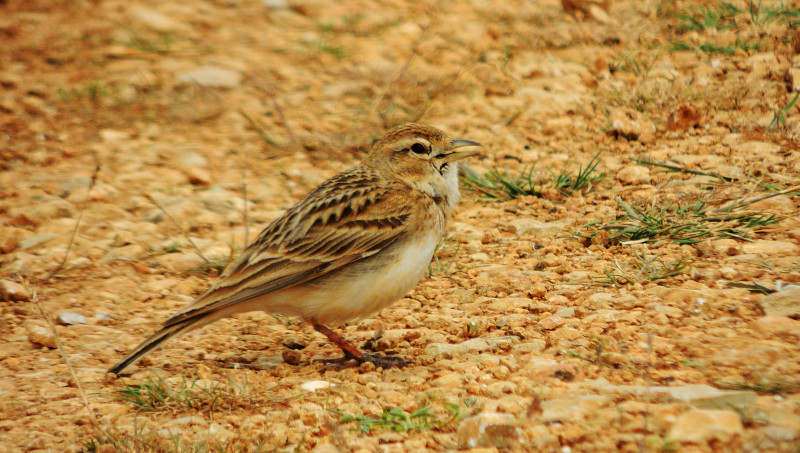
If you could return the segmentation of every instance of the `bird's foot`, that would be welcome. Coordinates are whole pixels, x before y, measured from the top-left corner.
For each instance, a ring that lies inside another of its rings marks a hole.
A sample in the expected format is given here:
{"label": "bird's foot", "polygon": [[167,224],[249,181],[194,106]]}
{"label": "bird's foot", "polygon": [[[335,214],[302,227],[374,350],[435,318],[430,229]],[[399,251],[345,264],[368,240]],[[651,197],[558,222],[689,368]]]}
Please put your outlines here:
{"label": "bird's foot", "polygon": [[357,358],[347,353],[344,356],[332,359],[317,359],[316,361],[325,364],[324,370],[340,370],[355,366],[359,366],[364,363],[371,363],[377,368],[379,367],[385,369],[396,367],[403,367],[414,363],[396,356],[385,356],[378,354],[371,354],[361,353],[361,357]]}
{"label": "bird's foot", "polygon": [[411,362],[395,356],[383,356],[379,354],[367,354],[362,352],[339,335],[323,325],[316,323],[314,325],[315,330],[327,336],[331,342],[335,344],[344,352],[344,356],[336,359],[322,359],[321,362],[326,363],[326,369],[340,369],[347,368],[356,364],[360,366],[363,363],[372,363],[376,368],[379,367],[386,369],[393,367],[403,367],[413,362]]}
{"label": "bird's foot", "polygon": [[364,354],[363,360],[358,361],[362,363],[367,362],[371,363],[376,367],[381,367],[385,369],[396,367],[400,368],[412,364],[413,362],[397,356],[386,356],[378,354]]}

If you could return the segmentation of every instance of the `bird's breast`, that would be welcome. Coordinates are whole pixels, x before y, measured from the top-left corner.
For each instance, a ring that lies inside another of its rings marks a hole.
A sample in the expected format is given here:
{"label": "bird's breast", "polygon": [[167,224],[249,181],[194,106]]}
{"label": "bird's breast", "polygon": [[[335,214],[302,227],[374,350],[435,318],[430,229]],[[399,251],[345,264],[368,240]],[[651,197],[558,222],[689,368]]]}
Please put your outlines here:
{"label": "bird's breast", "polygon": [[436,248],[441,238],[441,232],[436,229],[412,236],[403,238],[391,246],[377,254],[362,261],[324,282],[324,287],[319,288],[322,298],[317,300],[316,307],[313,314],[315,321],[323,323],[334,323],[362,317],[378,311],[406,295],[421,279],[427,270]]}

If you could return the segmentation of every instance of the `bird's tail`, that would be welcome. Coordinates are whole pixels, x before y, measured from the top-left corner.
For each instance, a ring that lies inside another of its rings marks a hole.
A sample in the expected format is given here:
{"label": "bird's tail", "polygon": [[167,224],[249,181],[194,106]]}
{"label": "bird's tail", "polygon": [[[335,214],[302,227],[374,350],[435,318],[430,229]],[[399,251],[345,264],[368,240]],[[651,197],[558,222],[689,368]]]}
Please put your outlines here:
{"label": "bird's tail", "polygon": [[205,317],[191,317],[173,324],[168,324],[153,334],[139,345],[122,360],[109,369],[109,372],[119,375],[121,371],[137,361],[150,352],[155,350],[167,341],[177,336],[206,324]]}

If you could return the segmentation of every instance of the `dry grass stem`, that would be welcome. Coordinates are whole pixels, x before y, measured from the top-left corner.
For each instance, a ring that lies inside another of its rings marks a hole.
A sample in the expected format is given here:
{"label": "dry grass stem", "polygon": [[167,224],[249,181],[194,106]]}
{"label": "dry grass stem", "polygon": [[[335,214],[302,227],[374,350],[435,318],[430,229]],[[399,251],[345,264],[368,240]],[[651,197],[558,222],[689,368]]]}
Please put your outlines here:
{"label": "dry grass stem", "polygon": [[41,316],[47,323],[55,338],[57,346],[62,357],[69,370],[72,379],[80,395],[84,405],[89,415],[90,422],[95,429],[99,429],[99,423],[95,414],[87,398],[80,381],[77,376],[73,367],[63,347],[62,342],[55,325],[50,317],[46,314],[41,305],[38,296],[38,292],[36,288],[31,288],[26,280],[22,279],[22,283],[31,294],[31,299],[35,304]]}
{"label": "dry grass stem", "polygon": [[80,210],[70,237],[66,250],[62,259],[59,263],[43,281],[47,281],[53,278],[66,264],[85,211],[89,203],[92,189],[93,189],[96,183],[101,167],[98,156],[95,153],[95,167],[90,180],[85,200]]}
{"label": "dry grass stem", "polygon": [[184,237],[190,244],[198,255],[207,263],[205,264],[210,264],[210,260],[205,256],[196,244],[188,234],[188,233],[175,219],[156,199],[149,194],[144,194],[144,196],[164,213],[181,232]]}

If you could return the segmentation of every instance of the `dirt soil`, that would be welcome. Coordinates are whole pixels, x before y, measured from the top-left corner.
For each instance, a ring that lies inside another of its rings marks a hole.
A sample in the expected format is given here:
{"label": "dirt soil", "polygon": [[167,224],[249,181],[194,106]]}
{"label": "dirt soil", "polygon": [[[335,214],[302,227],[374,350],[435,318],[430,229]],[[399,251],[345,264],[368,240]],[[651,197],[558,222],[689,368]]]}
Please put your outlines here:
{"label": "dirt soil", "polygon": [[[443,451],[800,451],[800,288],[800,134],[800,16],[799,3],[631,0],[445,1],[214,0],[173,2],[104,0],[84,1],[6,0],[0,4],[0,443],[1,451]],[[197,296],[258,231],[317,184],[354,164],[386,129],[408,121],[424,122],[484,145],[482,156],[470,159],[460,203],[427,277],[405,298],[379,313],[335,328],[365,350],[399,355],[414,362],[403,369],[328,369],[316,359],[337,357],[340,352],[306,324],[260,312],[226,319],[172,341],[116,379],[105,371],[177,310]]]}

